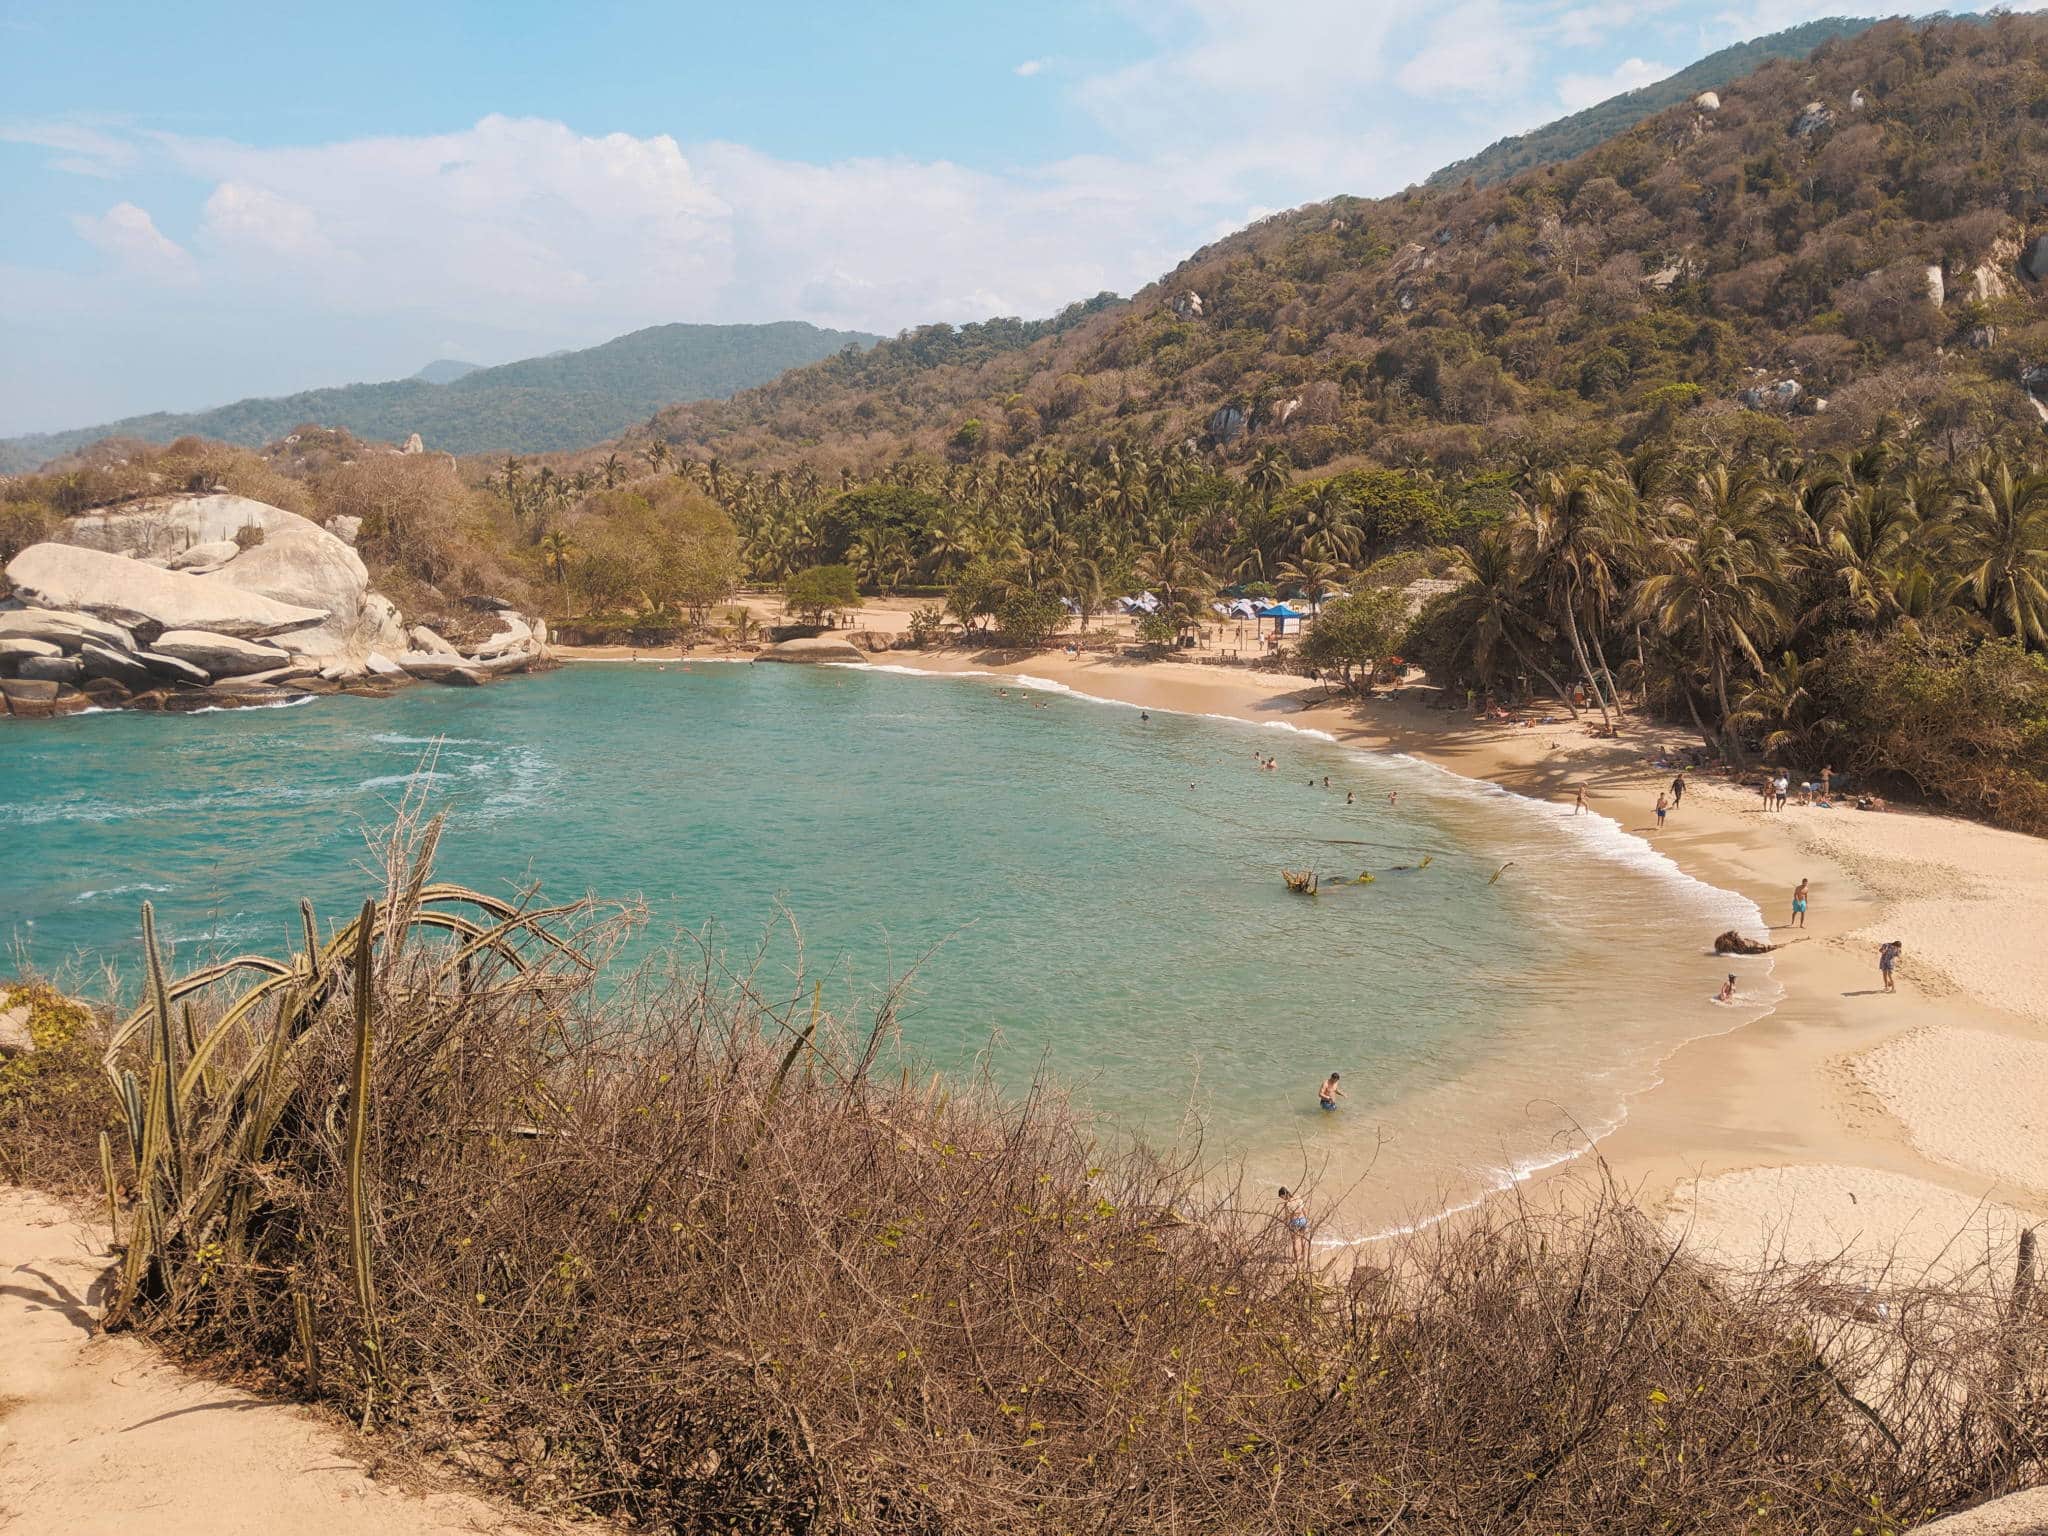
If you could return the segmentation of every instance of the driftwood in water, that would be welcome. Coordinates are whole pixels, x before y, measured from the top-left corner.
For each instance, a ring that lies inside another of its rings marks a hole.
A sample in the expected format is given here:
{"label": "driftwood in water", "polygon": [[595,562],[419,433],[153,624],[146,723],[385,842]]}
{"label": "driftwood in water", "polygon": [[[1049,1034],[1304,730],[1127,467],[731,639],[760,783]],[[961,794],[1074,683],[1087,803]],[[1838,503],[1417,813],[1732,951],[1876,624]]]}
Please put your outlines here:
{"label": "driftwood in water", "polygon": [[1718,954],[1760,955],[1771,952],[1783,945],[1755,941],[1743,937],[1731,928],[1714,939],[1713,949]]}
{"label": "driftwood in water", "polygon": [[1283,879],[1289,889],[1298,893],[1313,895],[1317,894],[1318,888],[1317,876],[1313,870],[1298,871],[1282,869]]}

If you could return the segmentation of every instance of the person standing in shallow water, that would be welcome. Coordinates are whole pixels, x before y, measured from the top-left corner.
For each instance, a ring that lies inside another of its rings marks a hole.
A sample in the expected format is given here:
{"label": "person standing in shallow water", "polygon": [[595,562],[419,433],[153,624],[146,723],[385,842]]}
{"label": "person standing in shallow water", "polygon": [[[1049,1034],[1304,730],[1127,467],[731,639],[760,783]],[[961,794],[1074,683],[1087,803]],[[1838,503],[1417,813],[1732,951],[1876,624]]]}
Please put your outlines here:
{"label": "person standing in shallow water", "polygon": [[1340,1085],[1341,1074],[1334,1071],[1323,1081],[1318,1091],[1319,1105],[1324,1112],[1334,1112],[1338,1106],[1337,1101],[1346,1095]]}
{"label": "person standing in shallow water", "polygon": [[1579,786],[1576,790],[1575,795],[1574,816],[1578,815],[1586,811],[1587,807],[1584,786]]}
{"label": "person standing in shallow water", "polygon": [[1288,1234],[1294,1259],[1298,1262],[1306,1262],[1310,1253],[1310,1225],[1304,1200],[1284,1186],[1278,1189],[1280,1216]]}
{"label": "person standing in shallow water", "polygon": [[1792,925],[1803,929],[1806,925],[1806,917],[1808,906],[1809,880],[1803,877],[1794,890],[1792,901]]}

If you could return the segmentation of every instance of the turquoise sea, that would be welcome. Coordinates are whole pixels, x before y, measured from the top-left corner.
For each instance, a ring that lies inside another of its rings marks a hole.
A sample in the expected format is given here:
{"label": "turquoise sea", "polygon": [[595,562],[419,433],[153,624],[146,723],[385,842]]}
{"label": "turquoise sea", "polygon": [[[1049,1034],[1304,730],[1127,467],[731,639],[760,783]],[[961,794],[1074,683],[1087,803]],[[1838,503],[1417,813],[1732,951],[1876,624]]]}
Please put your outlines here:
{"label": "turquoise sea", "polygon": [[[1733,1027],[1774,997],[1766,960],[1742,961],[1744,1010],[1710,1002],[1723,967],[1703,950],[1715,931],[1756,916],[1747,901],[1692,882],[1612,822],[1526,801],[1398,756],[1363,754],[1290,729],[1138,710],[1007,679],[907,676],[884,669],[590,663],[480,690],[412,689],[399,695],[177,717],[114,712],[0,729],[0,936],[11,955],[92,990],[108,962],[134,977],[140,900],[150,898],[180,960],[292,944],[300,896],[337,918],[367,894],[368,844],[427,757],[431,802],[450,813],[440,864],[446,877],[505,892],[538,878],[549,895],[644,899],[650,920],[626,958],[698,934],[742,967],[766,944],[762,989],[794,994],[797,959],[841,1009],[865,1009],[908,971],[902,1044],[920,1062],[960,1069],[984,1052],[1007,1083],[1047,1067],[1120,1126],[1169,1136],[1192,1110],[1211,1152],[1243,1158],[1260,1183],[1313,1177],[1342,1210],[1332,1229],[1361,1235],[1442,1207],[1570,1152],[1570,1124],[1604,1130],[1683,1039]],[[1312,864],[1329,880],[1377,876],[1309,900],[1284,890],[1278,870]],[[1337,1115],[1316,1110],[1315,1084],[1336,1068],[1350,1092]]]}

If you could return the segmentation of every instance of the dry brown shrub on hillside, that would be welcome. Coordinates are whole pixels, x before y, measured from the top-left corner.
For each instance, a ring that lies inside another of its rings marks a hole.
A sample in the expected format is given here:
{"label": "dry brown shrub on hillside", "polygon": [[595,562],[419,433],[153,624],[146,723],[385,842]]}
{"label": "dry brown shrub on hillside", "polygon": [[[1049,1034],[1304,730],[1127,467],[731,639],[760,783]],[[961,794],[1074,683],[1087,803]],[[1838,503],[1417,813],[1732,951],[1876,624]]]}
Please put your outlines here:
{"label": "dry brown shrub on hillside", "polygon": [[[504,909],[478,929],[419,928],[420,915],[462,904],[409,861],[432,836],[407,840],[364,920],[275,968],[263,1008],[216,1027],[234,991],[166,985],[165,998],[199,1005],[190,1036],[145,1012],[113,1066],[149,1070],[145,1039],[189,1088],[179,1168],[192,1202],[165,1205],[161,1133],[132,1317],[165,1342],[299,1386],[530,1499],[687,1531],[937,1531],[1880,1532],[2042,1473],[2044,1311],[1978,1272],[1938,1285],[1882,1280],[1869,1291],[1821,1267],[1736,1275],[1705,1266],[1607,1187],[1558,1210],[1511,1202],[1307,1269],[1292,1261],[1264,1191],[1245,1191],[1192,1148],[1164,1153],[1106,1134],[1044,1084],[1017,1098],[908,1071],[896,1054],[888,999],[861,1020],[828,1017],[811,985],[697,961],[644,969],[607,992],[592,983],[612,929],[591,909]],[[202,1067],[186,1050],[221,1034]]]}

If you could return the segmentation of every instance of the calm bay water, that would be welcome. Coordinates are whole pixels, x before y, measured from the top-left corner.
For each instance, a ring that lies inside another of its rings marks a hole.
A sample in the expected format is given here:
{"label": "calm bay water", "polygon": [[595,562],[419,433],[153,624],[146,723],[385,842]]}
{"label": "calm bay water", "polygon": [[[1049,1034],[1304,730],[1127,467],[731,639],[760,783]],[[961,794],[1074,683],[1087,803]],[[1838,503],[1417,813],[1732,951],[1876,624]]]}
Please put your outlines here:
{"label": "calm bay water", "polygon": [[[1119,1124],[1169,1134],[1193,1104],[1213,1150],[1244,1156],[1260,1182],[1321,1174],[1325,1192],[1347,1191],[1338,1228],[1362,1232],[1444,1204],[1561,1154],[1566,1120],[1603,1129],[1675,1044],[1751,1016],[1709,1001],[1721,967],[1701,950],[1718,928],[1755,918],[1746,901],[1692,883],[1609,823],[1530,803],[1398,757],[1363,755],[1301,733],[1126,708],[990,679],[905,677],[878,669],[590,664],[482,690],[411,689],[390,700],[328,699],[297,707],[188,716],[92,715],[0,731],[0,937],[41,968],[81,974],[105,957],[135,972],[138,902],[149,896],[181,960],[292,944],[300,896],[334,919],[367,893],[366,845],[430,750],[432,802],[450,813],[439,866],[446,877],[502,892],[537,877],[551,896],[643,897],[651,913],[641,950],[690,931],[746,963],[767,935],[763,990],[795,989],[791,919],[801,932],[805,967],[840,1007],[860,1007],[914,965],[901,1031],[910,1053],[953,1069],[990,1047],[996,1075],[1016,1084],[1045,1064]],[[1312,864],[1330,877],[1377,876],[1311,901],[1285,891],[1277,871]],[[1313,1088],[1334,1067],[1351,1091],[1339,1115],[1317,1112]],[[1745,961],[1744,993],[1761,1008],[1773,993],[1765,961]]]}

